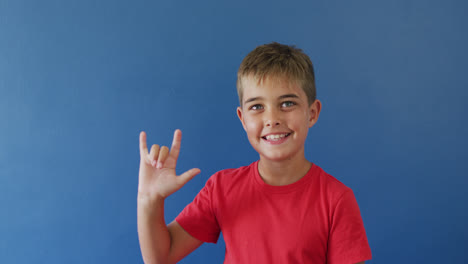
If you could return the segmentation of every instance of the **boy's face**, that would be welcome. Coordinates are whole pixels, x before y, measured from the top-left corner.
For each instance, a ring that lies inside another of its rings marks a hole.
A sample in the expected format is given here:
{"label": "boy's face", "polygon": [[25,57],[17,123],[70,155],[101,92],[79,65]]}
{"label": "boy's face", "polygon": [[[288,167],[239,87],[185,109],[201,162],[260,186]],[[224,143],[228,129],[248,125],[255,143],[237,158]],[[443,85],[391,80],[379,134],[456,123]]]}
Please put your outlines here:
{"label": "boy's face", "polygon": [[237,108],[237,114],[247,134],[249,141],[255,150],[260,154],[260,158],[275,161],[281,161],[304,157],[304,145],[309,128],[315,124],[318,118],[321,108],[321,102],[317,100],[309,106],[306,94],[296,82],[290,82],[283,78],[271,78],[267,77],[264,81],[260,83],[254,78],[248,77],[242,80],[243,93],[242,106]]}

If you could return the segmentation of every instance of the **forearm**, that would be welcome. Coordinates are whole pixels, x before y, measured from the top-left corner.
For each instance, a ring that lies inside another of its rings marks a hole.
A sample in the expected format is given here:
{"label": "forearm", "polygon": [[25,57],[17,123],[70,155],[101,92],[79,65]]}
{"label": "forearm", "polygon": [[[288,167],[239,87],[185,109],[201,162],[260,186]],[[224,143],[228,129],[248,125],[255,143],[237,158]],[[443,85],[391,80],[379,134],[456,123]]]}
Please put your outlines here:
{"label": "forearm", "polygon": [[160,263],[166,264],[170,250],[171,240],[169,232],[164,219],[164,199],[149,200],[144,198],[138,197],[137,214],[138,228],[138,232],[141,250],[144,262],[147,264]]}

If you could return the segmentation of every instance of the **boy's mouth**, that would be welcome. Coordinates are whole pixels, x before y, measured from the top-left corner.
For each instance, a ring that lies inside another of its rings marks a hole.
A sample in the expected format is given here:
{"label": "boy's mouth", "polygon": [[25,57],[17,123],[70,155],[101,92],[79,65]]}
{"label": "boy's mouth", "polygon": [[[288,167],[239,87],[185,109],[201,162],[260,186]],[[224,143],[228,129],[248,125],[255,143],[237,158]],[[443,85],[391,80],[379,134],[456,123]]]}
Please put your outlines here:
{"label": "boy's mouth", "polygon": [[290,135],[292,133],[284,133],[280,134],[270,134],[262,137],[262,139],[269,141],[274,141],[272,142],[279,141],[280,141],[284,139]]}

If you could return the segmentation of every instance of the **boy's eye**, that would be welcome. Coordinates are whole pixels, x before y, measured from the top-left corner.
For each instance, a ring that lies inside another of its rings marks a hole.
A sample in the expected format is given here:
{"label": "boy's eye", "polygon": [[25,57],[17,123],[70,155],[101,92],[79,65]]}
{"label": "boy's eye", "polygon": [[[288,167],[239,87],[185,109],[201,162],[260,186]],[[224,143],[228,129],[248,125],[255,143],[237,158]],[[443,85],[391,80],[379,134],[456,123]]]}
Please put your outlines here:
{"label": "boy's eye", "polygon": [[296,103],[292,101],[284,101],[286,102],[282,102],[281,105],[283,107],[290,107],[296,105]]}
{"label": "boy's eye", "polygon": [[250,106],[250,108],[248,109],[253,110],[258,110],[263,109],[263,106],[259,104],[257,104]]}

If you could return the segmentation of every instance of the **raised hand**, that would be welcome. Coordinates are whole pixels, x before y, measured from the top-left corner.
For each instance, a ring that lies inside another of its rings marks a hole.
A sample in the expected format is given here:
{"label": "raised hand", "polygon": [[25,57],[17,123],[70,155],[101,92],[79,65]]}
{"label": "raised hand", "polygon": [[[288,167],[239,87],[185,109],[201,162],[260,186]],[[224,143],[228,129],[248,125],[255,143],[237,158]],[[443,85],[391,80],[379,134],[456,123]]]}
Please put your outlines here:
{"label": "raised hand", "polygon": [[148,199],[166,198],[173,193],[178,190],[201,171],[196,168],[189,170],[178,176],[177,175],[175,170],[180,149],[182,133],[179,129],[174,132],[174,136],[170,152],[167,146],[152,145],[149,154],[146,142],[146,132],[140,132],[140,160],[139,179],[138,194],[139,198]]}

